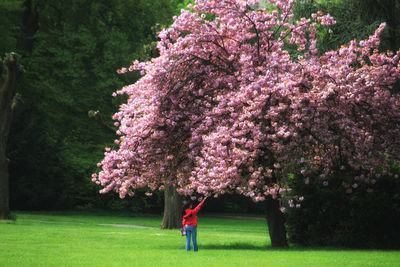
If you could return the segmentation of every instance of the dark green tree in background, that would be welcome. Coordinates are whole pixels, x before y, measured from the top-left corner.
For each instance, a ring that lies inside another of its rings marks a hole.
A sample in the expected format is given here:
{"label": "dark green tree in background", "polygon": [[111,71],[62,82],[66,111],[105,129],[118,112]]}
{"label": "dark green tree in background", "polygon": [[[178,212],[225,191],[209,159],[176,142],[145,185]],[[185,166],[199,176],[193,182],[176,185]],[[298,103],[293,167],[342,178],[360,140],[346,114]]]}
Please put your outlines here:
{"label": "dark green tree in background", "polygon": [[[305,184],[305,180],[294,177],[290,182],[294,193],[305,197],[301,209],[289,209],[286,215],[289,240],[302,245],[315,246],[338,246],[372,248],[400,248],[400,236],[397,228],[400,223],[400,181],[389,179],[385,177],[379,179],[371,185],[369,192],[344,183],[345,177],[353,175],[350,170],[330,180],[329,186],[325,186],[320,182],[310,179],[310,184]],[[332,15],[338,23],[332,27],[333,34],[320,30],[322,41],[318,44],[321,52],[337,48],[340,44],[349,43],[355,36],[358,40],[362,40],[375,31],[381,22],[387,22],[380,47],[382,51],[390,50],[394,52],[400,49],[400,16],[400,1],[392,0],[298,0],[296,7],[296,12],[299,17],[321,10]],[[400,166],[393,166],[393,172],[400,175]],[[398,81],[393,90],[400,90]]]}
{"label": "dark green tree in background", "polygon": [[[15,20],[8,19],[10,25],[15,25],[17,34],[14,43],[6,49],[16,49],[23,56],[21,60],[26,70],[25,74],[18,87],[23,100],[16,112],[14,122],[11,129],[8,152],[10,160],[11,188],[11,205],[13,209],[41,209],[70,208],[79,206],[94,207],[105,207],[110,204],[111,197],[98,196],[97,192],[98,188],[90,183],[90,176],[104,146],[112,145],[113,135],[87,117],[88,110],[100,110],[104,120],[112,125],[111,116],[117,108],[120,100],[111,98],[112,92],[126,84],[131,83],[138,77],[135,73],[121,76],[115,72],[119,68],[128,65],[142,54],[143,45],[153,39],[152,26],[156,24],[166,25],[170,23],[179,1],[147,1],[143,0],[117,1],[83,1],[71,0],[63,1],[35,0],[9,1],[20,7]],[[127,200],[123,205],[130,205]]]}
{"label": "dark green tree in background", "polygon": [[382,37],[381,49],[395,51],[400,47],[400,16],[396,15],[400,13],[400,1],[396,0],[298,0],[295,8],[295,12],[298,17],[303,17],[320,10],[326,13],[330,13],[338,23],[332,27],[333,33],[331,34],[324,30],[319,32],[321,42],[319,44],[320,51],[326,51],[337,48],[342,44],[347,43],[353,39],[362,40],[369,36],[382,22],[386,22],[387,26]]}
{"label": "dark green tree in background", "polygon": [[18,39],[20,30],[20,14],[22,10],[21,5],[22,1],[10,0],[4,0],[0,2],[0,32],[1,36],[0,41],[0,56],[3,57],[7,53],[15,51],[17,44]]}

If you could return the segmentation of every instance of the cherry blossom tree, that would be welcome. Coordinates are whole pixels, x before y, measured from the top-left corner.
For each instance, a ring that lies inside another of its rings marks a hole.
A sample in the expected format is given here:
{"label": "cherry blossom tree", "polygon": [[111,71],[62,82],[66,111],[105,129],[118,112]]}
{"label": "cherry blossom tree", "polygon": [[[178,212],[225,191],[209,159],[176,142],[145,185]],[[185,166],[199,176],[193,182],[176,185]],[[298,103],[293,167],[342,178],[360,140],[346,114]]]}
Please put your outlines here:
{"label": "cherry blossom tree", "polygon": [[[118,129],[115,149],[106,148],[104,160],[97,165],[102,168],[98,174],[93,174],[93,181],[103,186],[101,194],[114,190],[122,197],[133,195],[136,188],[148,187],[151,191],[173,186],[180,194],[190,195],[218,196],[225,193],[238,193],[266,203],[266,215],[272,246],[277,247],[287,246],[283,216],[280,208],[284,196],[289,190],[285,181],[289,174],[303,177],[306,181],[316,173],[326,183],[333,174],[350,169],[358,174],[348,183],[367,183],[383,174],[390,173],[391,164],[398,162],[400,153],[400,96],[391,92],[391,87],[400,76],[399,53],[379,53],[379,37],[386,24],[382,24],[370,38],[359,43],[355,40],[335,51],[320,53],[317,49],[317,30],[335,23],[333,18],[320,12],[296,21],[292,11],[294,0],[270,0],[267,5],[262,5],[256,0],[197,0],[195,4],[175,18],[172,26],[160,32],[158,45],[160,56],[147,62],[136,62],[129,69],[122,68],[121,72],[141,70],[143,77],[134,84],[126,86],[114,94],[126,94],[129,98],[114,116]],[[302,198],[293,198],[289,204],[294,207]]]}

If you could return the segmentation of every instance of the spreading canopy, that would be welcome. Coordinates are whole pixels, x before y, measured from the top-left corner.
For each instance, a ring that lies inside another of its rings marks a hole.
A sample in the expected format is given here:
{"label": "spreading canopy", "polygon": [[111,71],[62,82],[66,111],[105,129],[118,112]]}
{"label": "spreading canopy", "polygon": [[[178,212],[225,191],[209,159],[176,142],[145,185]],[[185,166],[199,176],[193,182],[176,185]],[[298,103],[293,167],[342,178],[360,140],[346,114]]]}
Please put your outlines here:
{"label": "spreading canopy", "polygon": [[98,175],[93,173],[93,181],[103,186],[102,194],[114,189],[122,198],[127,194],[133,195],[135,189],[147,186],[152,190],[161,189],[168,183],[177,187],[179,192],[189,195],[196,193],[217,196],[226,192],[238,192],[261,202],[268,196],[277,197],[289,189],[284,184],[289,173],[305,177],[306,181],[317,174],[323,179],[343,170],[351,170],[355,174],[348,183],[368,183],[382,174],[390,173],[391,163],[398,162],[400,153],[400,96],[391,92],[392,85],[400,78],[399,53],[379,53],[379,37],[385,26],[381,25],[371,37],[359,43],[355,40],[337,50],[320,54],[316,47],[318,29],[335,23],[332,17],[319,12],[308,19],[295,20],[292,11],[294,0],[270,0],[268,5],[260,5],[258,0],[197,0],[195,5],[181,11],[171,27],[160,32],[158,45],[160,56],[144,63],[135,62],[129,69],[122,68],[120,72],[140,70],[144,76],[134,84],[125,87],[115,93],[128,95],[128,99],[114,116],[119,136],[113,149],[106,148],[105,157],[98,165],[101,169]]}

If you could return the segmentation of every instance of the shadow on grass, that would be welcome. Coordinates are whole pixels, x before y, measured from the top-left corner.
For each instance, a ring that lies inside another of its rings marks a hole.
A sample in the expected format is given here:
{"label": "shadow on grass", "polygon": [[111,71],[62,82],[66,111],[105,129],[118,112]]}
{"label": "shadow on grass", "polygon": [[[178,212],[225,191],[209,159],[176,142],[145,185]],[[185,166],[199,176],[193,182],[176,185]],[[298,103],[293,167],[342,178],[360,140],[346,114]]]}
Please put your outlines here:
{"label": "shadow on grass", "polygon": [[304,252],[321,251],[332,252],[339,251],[343,252],[346,251],[350,252],[359,251],[382,251],[378,249],[359,249],[355,248],[335,247],[304,247],[292,245],[287,248],[275,248],[270,245],[256,245],[249,243],[244,243],[236,242],[238,243],[216,244],[207,244],[201,245],[201,249],[214,250],[242,250],[265,251],[273,251],[298,252],[302,251]]}
{"label": "shadow on grass", "polygon": [[271,249],[272,248],[266,245],[256,245],[249,243],[230,243],[228,244],[207,244],[201,245],[202,250],[203,249],[214,250],[256,250],[263,251]]}

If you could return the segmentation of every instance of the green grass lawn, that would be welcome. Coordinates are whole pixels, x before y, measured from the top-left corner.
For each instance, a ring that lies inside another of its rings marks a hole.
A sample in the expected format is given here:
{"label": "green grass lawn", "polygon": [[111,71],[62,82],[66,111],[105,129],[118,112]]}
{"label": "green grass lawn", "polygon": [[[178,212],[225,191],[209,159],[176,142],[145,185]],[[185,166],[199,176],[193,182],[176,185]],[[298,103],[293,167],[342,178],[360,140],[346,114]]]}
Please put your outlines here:
{"label": "green grass lawn", "polygon": [[[179,230],[160,230],[161,217],[149,217],[107,216],[101,213],[94,213],[87,215],[81,212],[33,213],[17,212],[17,222],[4,221],[0,222],[0,266],[153,266],[157,267],[166,266],[322,266],[400,266],[400,251],[352,250],[317,248],[304,248],[292,247],[286,250],[274,249],[270,247],[265,221],[242,219],[233,219],[199,216],[198,237],[199,253],[189,252],[184,251],[185,237],[181,237]],[[99,224],[120,224],[139,225],[153,227],[144,229],[103,226]]]}

